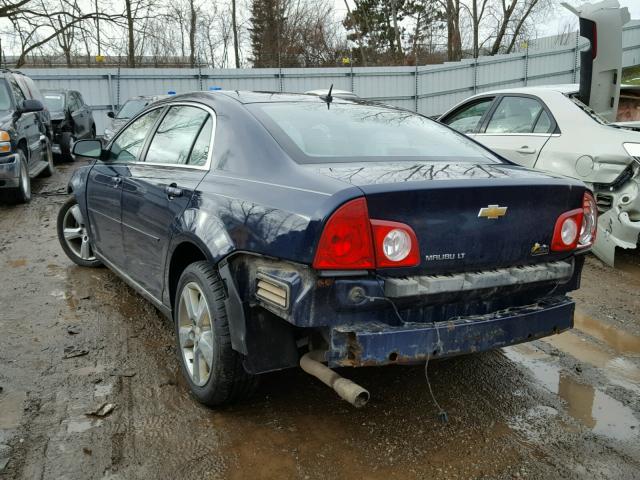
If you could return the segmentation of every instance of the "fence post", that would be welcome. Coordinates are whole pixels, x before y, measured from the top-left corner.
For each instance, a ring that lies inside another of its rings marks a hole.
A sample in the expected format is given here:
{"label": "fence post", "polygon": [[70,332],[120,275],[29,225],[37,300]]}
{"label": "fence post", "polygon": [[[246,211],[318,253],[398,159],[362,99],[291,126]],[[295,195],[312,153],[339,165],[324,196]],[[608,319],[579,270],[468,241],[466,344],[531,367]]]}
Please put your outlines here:
{"label": "fence post", "polygon": [[355,83],[353,65],[353,60],[350,56],[350,63],[349,61],[350,67],[350,73],[351,78],[350,80],[351,86],[351,90],[354,94],[355,92]]}
{"label": "fence post", "polygon": [[202,73],[202,65],[199,56],[198,57],[198,74],[199,90],[201,91],[203,90]]}
{"label": "fence post", "polygon": [[524,87],[528,86],[528,78],[529,50],[529,46],[528,41],[526,45],[525,55],[524,76]]}
{"label": "fence post", "polygon": [[415,111],[417,114],[418,110],[419,102],[418,103],[419,97],[418,98],[419,92],[419,79],[418,75],[419,73],[418,68],[417,55],[416,54],[415,71],[414,69],[415,83],[415,88],[414,92],[415,92],[414,98],[415,102]]}
{"label": "fence post", "polygon": [[119,63],[118,65],[117,74],[117,78],[116,93],[117,91],[116,100],[116,104],[119,109],[120,105],[120,90],[121,72],[121,68]]}
{"label": "fence post", "polygon": [[478,60],[477,56],[474,60],[474,66],[473,85],[473,90],[474,96],[477,92],[477,82],[478,64]]}
{"label": "fence post", "polygon": [[112,74],[110,73],[111,72],[107,73],[108,84],[109,94],[109,101],[111,105],[111,110],[115,112],[115,108],[113,98],[112,78]]}
{"label": "fence post", "polygon": [[577,79],[578,62],[579,44],[579,31],[580,30],[576,31],[576,37],[574,51],[574,59],[573,78],[573,83],[576,83]]}

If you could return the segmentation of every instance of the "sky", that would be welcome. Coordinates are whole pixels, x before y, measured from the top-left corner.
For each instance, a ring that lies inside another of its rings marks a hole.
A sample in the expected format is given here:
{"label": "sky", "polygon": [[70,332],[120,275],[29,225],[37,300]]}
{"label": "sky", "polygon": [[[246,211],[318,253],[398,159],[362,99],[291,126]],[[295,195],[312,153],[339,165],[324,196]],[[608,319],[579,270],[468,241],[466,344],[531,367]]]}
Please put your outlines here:
{"label": "sky", "polygon": [[[553,17],[544,25],[539,26],[539,36],[546,36],[555,35],[559,33],[564,25],[568,23],[575,26],[571,30],[577,30],[577,17],[560,5],[561,0],[557,0],[558,8],[556,13],[555,11]],[[628,7],[632,19],[640,19],[640,0],[618,0],[621,6]],[[342,16],[346,15],[347,11],[343,0],[334,0],[335,10]],[[580,5],[587,2],[577,0],[562,0],[573,5]],[[355,8],[353,0],[348,0],[351,9]],[[595,0],[589,3],[596,3]]]}

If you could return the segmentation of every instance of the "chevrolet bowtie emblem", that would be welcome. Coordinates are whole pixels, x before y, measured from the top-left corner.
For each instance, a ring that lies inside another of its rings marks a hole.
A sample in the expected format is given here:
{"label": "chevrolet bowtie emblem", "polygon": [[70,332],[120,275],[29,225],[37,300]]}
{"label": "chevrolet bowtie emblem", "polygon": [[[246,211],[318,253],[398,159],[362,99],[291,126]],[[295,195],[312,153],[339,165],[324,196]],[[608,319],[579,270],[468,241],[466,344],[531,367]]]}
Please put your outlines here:
{"label": "chevrolet bowtie emblem", "polygon": [[488,207],[481,208],[477,216],[489,219],[497,219],[502,216],[506,215],[507,209],[509,207],[501,207],[498,205],[488,205]]}

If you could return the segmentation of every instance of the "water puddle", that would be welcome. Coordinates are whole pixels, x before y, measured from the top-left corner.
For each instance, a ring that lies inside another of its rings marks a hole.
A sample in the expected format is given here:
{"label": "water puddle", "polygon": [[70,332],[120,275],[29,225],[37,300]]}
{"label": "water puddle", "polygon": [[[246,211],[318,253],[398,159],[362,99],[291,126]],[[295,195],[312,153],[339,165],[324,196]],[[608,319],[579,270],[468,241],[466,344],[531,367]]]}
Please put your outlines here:
{"label": "water puddle", "polygon": [[18,427],[23,413],[23,403],[26,397],[25,393],[21,392],[8,392],[0,397],[0,429],[10,429]]}
{"label": "water puddle", "polygon": [[559,365],[555,364],[553,358],[533,346],[525,344],[507,348],[503,350],[504,355],[512,361],[525,366],[543,387],[562,398],[567,404],[567,413],[595,433],[619,440],[628,440],[637,436],[640,428],[640,423],[633,414],[632,410],[603,392],[587,384],[581,384],[565,373]]}
{"label": "water puddle", "polygon": [[28,261],[24,258],[19,258],[21,259],[11,260],[7,261],[7,264],[12,268],[18,268],[26,266],[27,262]]}
{"label": "water puddle", "polygon": [[640,369],[631,361],[621,356],[612,354],[598,345],[569,331],[561,334],[544,338],[543,341],[572,356],[582,362],[587,363],[603,370],[605,374],[611,375],[627,381],[636,385],[640,383]]}
{"label": "water puddle", "polygon": [[640,337],[631,334],[623,331],[611,325],[599,321],[577,310],[574,317],[575,327],[585,333],[604,342],[619,354],[635,356],[640,356]]}

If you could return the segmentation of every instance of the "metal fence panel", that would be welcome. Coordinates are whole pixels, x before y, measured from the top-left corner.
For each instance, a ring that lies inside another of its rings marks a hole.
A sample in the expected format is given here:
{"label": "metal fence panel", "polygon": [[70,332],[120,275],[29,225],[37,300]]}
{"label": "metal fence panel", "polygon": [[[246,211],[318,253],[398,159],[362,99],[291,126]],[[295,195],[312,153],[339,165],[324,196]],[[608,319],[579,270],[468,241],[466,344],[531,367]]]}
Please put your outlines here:
{"label": "metal fence panel", "polygon": [[[335,89],[350,90],[364,98],[379,101],[432,116],[441,113],[473,94],[503,88],[578,82],[579,75],[579,51],[589,43],[572,31],[567,34],[539,39],[520,46],[516,53],[483,57],[435,65],[412,67],[373,67],[253,69],[180,69],[176,68],[122,69],[23,69],[24,73],[32,77],[40,88],[62,88],[78,90],[93,109],[98,133],[103,133],[107,120],[106,113],[116,108],[131,96],[165,94],[171,91],[179,93],[216,88],[232,90],[244,90],[302,92],[315,89],[328,89],[332,83]],[[640,21],[634,21],[623,28],[623,66],[640,65]]]}

